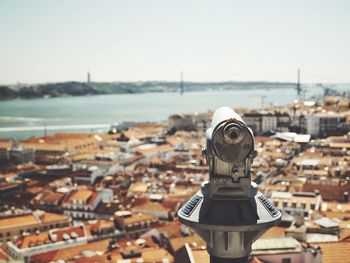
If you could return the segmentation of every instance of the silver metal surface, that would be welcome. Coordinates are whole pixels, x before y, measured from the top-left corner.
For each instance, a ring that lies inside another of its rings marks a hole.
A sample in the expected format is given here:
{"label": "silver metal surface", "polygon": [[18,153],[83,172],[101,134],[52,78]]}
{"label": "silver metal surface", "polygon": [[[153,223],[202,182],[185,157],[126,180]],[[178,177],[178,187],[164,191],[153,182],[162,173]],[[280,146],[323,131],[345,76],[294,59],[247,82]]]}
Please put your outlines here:
{"label": "silver metal surface", "polygon": [[211,126],[206,133],[207,142],[205,151],[209,167],[209,182],[204,182],[200,190],[178,211],[179,220],[184,224],[190,226],[206,241],[208,252],[212,258],[235,259],[244,258],[250,254],[252,243],[258,238],[270,227],[277,224],[281,218],[281,213],[257,189],[257,185],[251,181],[250,171],[252,162],[255,155],[253,133],[238,114],[228,107],[222,107],[215,111]]}

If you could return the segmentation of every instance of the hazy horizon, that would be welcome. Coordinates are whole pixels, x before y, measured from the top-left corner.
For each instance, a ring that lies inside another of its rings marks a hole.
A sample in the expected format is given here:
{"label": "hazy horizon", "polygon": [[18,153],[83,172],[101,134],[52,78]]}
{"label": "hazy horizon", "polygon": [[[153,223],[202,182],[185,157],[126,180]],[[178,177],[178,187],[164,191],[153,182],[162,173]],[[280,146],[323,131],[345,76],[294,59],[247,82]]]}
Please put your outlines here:
{"label": "hazy horizon", "polygon": [[181,0],[174,2],[157,0],[143,1],[108,1],[86,0],[50,2],[39,0],[24,1],[14,0],[2,0],[0,4],[0,34],[2,39],[0,45],[0,84],[32,83],[34,84],[73,81],[85,81],[90,70],[92,81],[97,82],[176,81],[180,80],[180,72],[185,71],[185,81],[202,82],[246,81],[285,82],[297,82],[297,69],[301,68],[301,83],[350,83],[349,69],[350,65],[350,17],[348,13],[350,2],[342,0],[334,1],[295,1],[283,2],[275,0],[261,1],[190,1]]}
{"label": "hazy horizon", "polygon": [[[264,83],[285,84],[297,84],[297,81],[290,81],[256,80],[242,80],[244,81],[236,80],[224,80],[208,81],[204,81],[188,80],[184,79],[184,83],[191,83],[202,84],[204,85],[210,83],[216,84],[225,83],[238,83],[236,84],[243,83]],[[28,82],[6,83],[0,83],[0,85],[10,86],[11,87],[16,86],[39,85],[51,84],[76,82],[87,83],[87,80],[63,80],[59,81],[35,82]],[[91,81],[91,83],[142,83],[153,82],[164,83],[168,82],[171,83],[175,83],[180,82],[180,77],[179,80],[151,80],[153,79],[145,80],[134,80],[126,81],[122,80],[100,81]],[[350,81],[348,82],[301,82],[301,85],[315,85],[319,84],[326,85],[350,85]]]}

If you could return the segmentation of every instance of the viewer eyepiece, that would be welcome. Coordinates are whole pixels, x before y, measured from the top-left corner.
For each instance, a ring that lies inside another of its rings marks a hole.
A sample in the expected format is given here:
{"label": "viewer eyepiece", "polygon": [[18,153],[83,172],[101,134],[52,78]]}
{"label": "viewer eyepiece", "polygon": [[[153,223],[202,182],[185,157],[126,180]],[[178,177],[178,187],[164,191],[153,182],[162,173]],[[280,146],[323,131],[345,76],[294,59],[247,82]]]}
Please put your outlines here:
{"label": "viewer eyepiece", "polygon": [[235,144],[239,142],[243,139],[244,133],[244,132],[241,126],[237,123],[230,123],[228,122],[225,126],[223,130],[223,136],[226,143],[231,144]]}
{"label": "viewer eyepiece", "polygon": [[223,161],[232,164],[241,162],[250,157],[251,154],[254,149],[254,137],[252,132],[241,117],[241,116],[232,109],[227,107],[221,107],[215,111],[211,125],[207,132],[207,148],[208,152],[213,154]]}

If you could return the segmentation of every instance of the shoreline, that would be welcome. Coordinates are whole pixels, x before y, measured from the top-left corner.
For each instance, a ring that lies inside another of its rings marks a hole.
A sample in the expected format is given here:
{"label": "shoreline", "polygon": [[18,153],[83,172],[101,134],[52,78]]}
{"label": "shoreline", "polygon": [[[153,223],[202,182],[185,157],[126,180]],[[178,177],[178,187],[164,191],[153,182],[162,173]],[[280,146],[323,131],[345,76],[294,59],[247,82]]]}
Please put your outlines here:
{"label": "shoreline", "polygon": [[[89,83],[85,82],[64,82],[60,83],[53,83],[29,85],[20,86],[19,88],[13,85],[0,85],[0,101],[24,100],[57,98],[72,97],[78,97],[100,95],[117,95],[130,94],[157,93],[175,93],[180,92],[180,86],[178,82],[144,82],[140,83],[136,82],[125,83],[121,82],[116,83],[112,82],[93,82]],[[185,82],[185,87],[184,92],[201,92],[213,90],[217,91],[240,90],[271,89],[286,89],[292,87],[297,84],[286,82],[224,82],[212,83]]]}

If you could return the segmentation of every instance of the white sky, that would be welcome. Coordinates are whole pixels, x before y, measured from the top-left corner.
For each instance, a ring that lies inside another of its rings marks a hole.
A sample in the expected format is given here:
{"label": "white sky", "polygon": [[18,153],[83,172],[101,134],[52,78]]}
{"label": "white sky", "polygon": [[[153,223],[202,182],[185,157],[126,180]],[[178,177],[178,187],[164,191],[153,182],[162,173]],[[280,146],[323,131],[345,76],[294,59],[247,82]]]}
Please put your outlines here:
{"label": "white sky", "polygon": [[297,68],[302,68],[302,82],[350,82],[350,1],[342,0],[294,0],[290,1],[274,0],[225,0],[172,0],[126,0],[122,1],[94,0],[62,0],[58,1],[36,0],[0,0],[0,83],[5,84],[20,82],[25,83],[49,82],[75,80],[80,81],[86,80],[86,72],[90,69],[93,81],[179,80],[180,71],[185,71],[185,79],[195,81],[224,81],[228,80],[245,81],[265,80],[270,81],[295,81]]}

